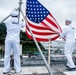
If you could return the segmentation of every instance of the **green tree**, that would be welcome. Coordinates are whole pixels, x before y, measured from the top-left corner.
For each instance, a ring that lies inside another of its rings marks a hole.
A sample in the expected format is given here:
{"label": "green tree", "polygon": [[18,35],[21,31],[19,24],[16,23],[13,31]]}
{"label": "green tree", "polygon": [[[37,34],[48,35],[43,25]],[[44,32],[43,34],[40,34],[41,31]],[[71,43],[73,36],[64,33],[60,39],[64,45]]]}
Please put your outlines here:
{"label": "green tree", "polygon": [[6,27],[4,23],[1,23],[0,26],[0,44],[4,44],[4,42],[6,34]]}
{"label": "green tree", "polygon": [[[23,48],[22,49],[23,51],[21,52],[26,53],[28,50],[28,52],[32,52],[33,54],[34,51],[38,51],[37,46],[36,48],[35,42],[27,37],[26,33],[21,30],[20,33],[20,43],[21,43]],[[4,42],[6,34],[6,27],[4,23],[0,24],[0,44],[4,44]],[[42,50],[44,50],[43,46],[38,42],[38,43]]]}
{"label": "green tree", "polygon": [[[23,53],[30,52],[34,53],[34,51],[38,51],[38,50],[34,41],[30,39],[29,39],[25,33],[26,32],[22,32],[22,30],[20,36],[20,41],[23,47]],[[42,51],[43,50],[44,51],[45,50],[41,44],[41,43],[38,42],[39,45]]]}

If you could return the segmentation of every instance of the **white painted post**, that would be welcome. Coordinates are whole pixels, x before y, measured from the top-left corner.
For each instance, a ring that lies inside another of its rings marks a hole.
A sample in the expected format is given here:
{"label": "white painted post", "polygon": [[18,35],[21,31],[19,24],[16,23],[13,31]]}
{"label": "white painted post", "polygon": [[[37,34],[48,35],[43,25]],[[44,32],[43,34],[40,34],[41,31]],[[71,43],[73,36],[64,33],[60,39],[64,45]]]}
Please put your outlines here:
{"label": "white painted post", "polygon": [[49,44],[48,55],[48,63],[50,67],[50,37],[49,40]]}

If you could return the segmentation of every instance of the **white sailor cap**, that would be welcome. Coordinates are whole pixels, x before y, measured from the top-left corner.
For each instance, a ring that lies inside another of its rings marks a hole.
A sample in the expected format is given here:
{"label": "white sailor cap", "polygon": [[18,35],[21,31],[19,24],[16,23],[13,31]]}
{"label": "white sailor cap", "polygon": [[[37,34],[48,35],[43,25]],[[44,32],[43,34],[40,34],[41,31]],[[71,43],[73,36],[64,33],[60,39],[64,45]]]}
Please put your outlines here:
{"label": "white sailor cap", "polygon": [[11,11],[11,16],[18,16],[19,12],[18,14],[18,11],[13,11],[12,13]]}
{"label": "white sailor cap", "polygon": [[68,22],[72,22],[72,20],[68,19],[65,20]]}

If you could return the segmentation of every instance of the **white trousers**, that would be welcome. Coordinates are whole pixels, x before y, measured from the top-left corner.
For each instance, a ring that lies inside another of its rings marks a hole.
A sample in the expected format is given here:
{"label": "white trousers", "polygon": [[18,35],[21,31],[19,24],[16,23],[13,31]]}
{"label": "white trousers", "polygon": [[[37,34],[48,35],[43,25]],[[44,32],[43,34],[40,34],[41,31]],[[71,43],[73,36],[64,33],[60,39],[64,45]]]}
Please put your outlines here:
{"label": "white trousers", "polygon": [[65,43],[64,53],[67,59],[67,66],[71,67],[69,68],[74,68],[75,66],[72,56],[72,54],[74,51],[75,42],[67,42],[69,43]]}
{"label": "white trousers", "polygon": [[10,61],[11,49],[13,48],[14,61],[14,65],[16,72],[20,72],[21,68],[20,61],[19,48],[19,42],[15,40],[5,40],[5,52],[4,65],[4,72],[8,72],[10,69]]}

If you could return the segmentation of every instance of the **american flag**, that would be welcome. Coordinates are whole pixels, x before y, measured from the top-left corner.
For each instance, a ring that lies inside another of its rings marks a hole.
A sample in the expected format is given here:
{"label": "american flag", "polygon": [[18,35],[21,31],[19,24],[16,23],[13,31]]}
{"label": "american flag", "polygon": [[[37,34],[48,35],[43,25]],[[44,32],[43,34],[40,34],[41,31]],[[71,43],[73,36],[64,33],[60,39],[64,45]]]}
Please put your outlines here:
{"label": "american flag", "polygon": [[[32,31],[33,34],[37,41],[48,41],[50,37],[51,42],[52,41],[55,40],[59,37],[62,30],[61,29],[56,20],[48,10],[37,0],[27,0],[26,3],[26,19],[27,23]],[[28,27],[26,25],[26,32],[27,36],[31,39],[33,39]]]}

